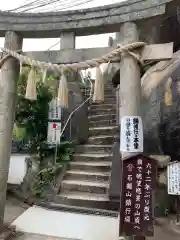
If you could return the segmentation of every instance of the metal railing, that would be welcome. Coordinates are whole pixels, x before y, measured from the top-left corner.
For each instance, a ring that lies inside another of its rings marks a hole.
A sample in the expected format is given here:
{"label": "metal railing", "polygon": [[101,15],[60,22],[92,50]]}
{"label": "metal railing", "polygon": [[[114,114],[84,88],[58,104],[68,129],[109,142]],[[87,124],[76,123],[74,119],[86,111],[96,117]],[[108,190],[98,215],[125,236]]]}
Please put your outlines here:
{"label": "metal railing", "polygon": [[71,119],[76,112],[83,106],[84,106],[85,103],[89,101],[92,97],[93,93],[93,84],[90,78],[88,78],[88,80],[90,83],[90,96],[84,101],[76,108],[71,112],[62,130],[60,134],[60,138],[61,138],[68,124],[71,120]]}
{"label": "metal railing", "polygon": [[[68,125],[68,124],[71,120],[71,119],[76,112],[86,103],[92,98],[93,92],[93,84],[90,78],[89,77],[87,78],[90,83],[90,96],[84,101],[76,108],[71,112],[65,124],[64,125],[62,130],[60,134],[60,140],[65,130]],[[56,144],[55,149],[54,164],[56,164],[57,160],[57,152],[58,144]],[[71,129],[71,126],[70,127]]]}

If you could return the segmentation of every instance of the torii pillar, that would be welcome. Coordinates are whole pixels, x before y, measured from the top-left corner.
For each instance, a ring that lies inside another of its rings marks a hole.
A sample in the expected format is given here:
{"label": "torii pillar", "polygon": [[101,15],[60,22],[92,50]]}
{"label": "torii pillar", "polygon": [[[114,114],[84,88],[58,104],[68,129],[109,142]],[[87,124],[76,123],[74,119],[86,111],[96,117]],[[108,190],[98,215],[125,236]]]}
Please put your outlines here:
{"label": "torii pillar", "polygon": [[[8,57],[3,64],[0,70],[0,228],[2,227],[4,219],[4,213],[6,201],[7,181],[8,180],[9,166],[11,152],[12,138],[12,133],[14,121],[15,107],[15,103],[17,91],[17,83],[19,75],[20,66],[18,61],[12,57]],[[8,31],[5,35],[5,42],[4,46],[9,49],[15,51],[22,49],[22,38],[14,32]]]}
{"label": "torii pillar", "polygon": [[[119,123],[121,122],[121,118],[125,116],[141,116],[141,81],[140,68],[137,61],[131,56],[127,53],[124,53],[121,58],[120,67],[120,82],[119,97],[120,101],[119,118]],[[120,34],[121,42],[124,45],[139,41],[139,32],[135,23],[129,22],[123,24],[120,30]],[[163,54],[168,52],[164,44],[164,50],[159,48],[161,46],[153,45],[144,47],[145,51],[148,47],[152,49],[145,54],[149,61],[154,59],[152,58],[159,60],[163,59]],[[133,236],[125,238],[128,240],[142,240],[146,238],[143,236]],[[127,152],[121,152],[122,160],[127,157],[131,157],[135,153]],[[170,59],[172,56],[173,48],[171,48]]]}
{"label": "torii pillar", "polygon": [[[140,73],[140,69],[136,60],[131,56],[127,53],[126,55],[126,53],[121,57],[120,68],[120,87],[119,92],[120,96],[119,97],[120,101],[119,118],[119,123],[121,123],[121,118],[124,116],[140,116],[141,114],[140,110],[141,96],[141,86]],[[129,44],[134,42],[139,41],[139,35],[136,24],[131,22],[128,22],[123,24],[120,30],[120,36],[123,45]],[[122,158],[123,161],[123,158],[132,156],[132,153],[127,152],[121,152]],[[127,237],[126,235],[126,239],[128,240],[139,239],[136,237]]]}
{"label": "torii pillar", "polygon": [[[121,118],[124,116],[140,116],[141,114],[140,110],[141,96],[141,88],[140,69],[136,60],[131,56],[128,53],[123,55],[122,56],[120,64],[120,88],[119,92],[120,96],[119,123],[121,122]],[[128,22],[123,24],[120,30],[121,39],[123,39],[122,44],[124,45],[139,41],[139,35],[138,30],[136,24],[131,22]],[[133,154],[129,153],[122,152],[122,158],[131,156]]]}

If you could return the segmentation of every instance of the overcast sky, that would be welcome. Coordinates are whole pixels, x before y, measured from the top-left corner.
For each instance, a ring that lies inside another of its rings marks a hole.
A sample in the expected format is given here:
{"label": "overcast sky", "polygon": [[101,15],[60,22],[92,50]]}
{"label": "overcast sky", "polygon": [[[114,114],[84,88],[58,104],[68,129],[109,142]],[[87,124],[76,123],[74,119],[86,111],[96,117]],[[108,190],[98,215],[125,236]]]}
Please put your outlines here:
{"label": "overcast sky", "polygon": [[[107,46],[109,36],[115,36],[112,34],[106,34],[104,35],[89,36],[83,37],[77,37],[76,42],[76,48],[85,48],[98,47],[102,47]],[[58,39],[50,38],[52,39],[24,39],[23,44],[23,50],[26,51],[39,51],[46,50],[50,47],[55,44],[60,40]],[[6,1],[1,0],[0,9],[1,10],[7,10],[12,9],[21,5],[29,1],[27,0],[4,0]],[[93,1],[83,5],[77,8],[85,8],[98,6],[102,5],[102,1],[104,5],[125,1],[123,0],[93,0]],[[4,43],[4,39],[0,38],[0,47],[3,47]],[[61,47],[59,43],[58,45],[52,48],[51,50],[57,50]],[[75,8],[70,8],[73,9]]]}

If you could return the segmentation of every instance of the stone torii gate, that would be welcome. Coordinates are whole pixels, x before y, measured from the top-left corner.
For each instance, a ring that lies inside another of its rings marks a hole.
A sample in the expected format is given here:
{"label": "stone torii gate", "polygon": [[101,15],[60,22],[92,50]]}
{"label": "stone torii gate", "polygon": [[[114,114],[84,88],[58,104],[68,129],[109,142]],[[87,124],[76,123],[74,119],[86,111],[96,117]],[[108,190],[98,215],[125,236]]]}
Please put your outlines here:
{"label": "stone torii gate", "polygon": [[[87,49],[75,49],[75,36],[79,36],[104,33],[117,32],[117,41],[123,45],[141,40],[151,44],[144,47],[139,54],[140,54],[143,60],[166,60],[172,58],[173,48],[173,43],[161,44],[154,44],[160,42],[159,27],[167,15],[174,13],[178,1],[174,0],[129,0],[129,1],[97,8],[44,14],[45,13],[32,14],[28,13],[24,14],[18,14],[6,12],[0,12],[0,37],[5,37],[5,42],[4,47],[14,51],[18,51],[22,49],[23,38],[38,38],[61,37],[61,51],[33,52],[24,52],[23,54],[36,60],[54,63],[71,63],[83,61],[101,56],[113,50],[114,47],[97,48]],[[11,141],[14,115],[17,80],[19,72],[19,64],[17,60],[12,57],[6,60],[1,66],[0,83],[0,179],[0,220],[2,225],[3,220],[6,194],[6,190],[11,149]],[[141,95],[140,74],[140,69],[135,59],[127,53],[123,55],[119,65],[120,69],[120,100],[121,104],[120,113],[120,117],[125,116],[141,115],[140,110]]]}

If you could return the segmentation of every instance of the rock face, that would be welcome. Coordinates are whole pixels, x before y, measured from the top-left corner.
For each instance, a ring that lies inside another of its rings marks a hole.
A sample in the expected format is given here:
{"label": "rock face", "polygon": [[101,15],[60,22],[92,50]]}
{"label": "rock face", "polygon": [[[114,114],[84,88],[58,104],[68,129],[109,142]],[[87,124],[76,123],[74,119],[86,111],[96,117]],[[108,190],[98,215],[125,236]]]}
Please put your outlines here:
{"label": "rock face", "polygon": [[[171,156],[172,160],[177,160],[180,155],[180,92],[180,60],[178,59],[180,56],[180,51],[177,51],[174,55],[172,60],[165,62],[161,62],[149,69],[147,73],[142,77],[142,92],[143,96],[142,103],[142,114],[144,126],[145,150],[146,154],[162,154]],[[154,70],[158,68],[158,71]]]}

